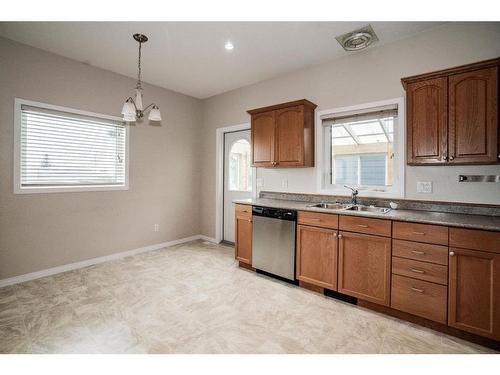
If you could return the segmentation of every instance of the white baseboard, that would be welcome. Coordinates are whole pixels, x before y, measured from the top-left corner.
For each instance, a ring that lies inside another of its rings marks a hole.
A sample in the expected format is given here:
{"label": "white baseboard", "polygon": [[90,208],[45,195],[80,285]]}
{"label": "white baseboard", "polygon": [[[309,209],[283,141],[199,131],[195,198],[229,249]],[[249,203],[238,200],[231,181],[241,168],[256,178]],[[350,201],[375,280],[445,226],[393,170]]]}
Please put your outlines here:
{"label": "white baseboard", "polygon": [[0,280],[0,288],[52,275],[77,269],[97,264],[138,254],[184,243],[196,240],[202,240],[216,243],[216,239],[203,235],[195,235],[189,237],[157,244],[147,246],[135,249],[86,260],[47,269]]}

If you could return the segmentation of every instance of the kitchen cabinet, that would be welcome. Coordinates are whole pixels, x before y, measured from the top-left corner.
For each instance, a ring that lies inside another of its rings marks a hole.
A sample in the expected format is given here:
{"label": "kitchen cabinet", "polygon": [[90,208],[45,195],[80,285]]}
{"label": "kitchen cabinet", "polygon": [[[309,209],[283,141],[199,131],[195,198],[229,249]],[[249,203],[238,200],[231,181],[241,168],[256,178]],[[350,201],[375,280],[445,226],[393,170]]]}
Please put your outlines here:
{"label": "kitchen cabinet", "polygon": [[447,78],[437,78],[408,84],[406,89],[407,101],[407,159],[409,164],[432,164],[445,162],[448,153],[447,148],[448,127]]}
{"label": "kitchen cabinet", "polygon": [[236,205],[235,212],[235,258],[240,262],[251,266],[252,260],[252,207],[245,205]]}
{"label": "kitchen cabinet", "polygon": [[485,163],[496,162],[498,157],[498,67],[493,67],[449,76],[449,163]]}
{"label": "kitchen cabinet", "polygon": [[500,58],[490,60],[430,73],[404,78],[402,82],[406,90],[407,114],[407,163],[411,165],[423,165],[430,164],[443,165],[466,164],[485,164],[500,162],[498,132],[498,69]]}
{"label": "kitchen cabinet", "polygon": [[251,116],[252,158],[254,167],[314,167],[314,114],[315,104],[305,99],[247,111]]}
{"label": "kitchen cabinet", "polygon": [[449,286],[449,305],[448,324],[453,327],[500,341],[500,233],[450,228]]}
{"label": "kitchen cabinet", "polygon": [[338,291],[342,293],[385,306],[389,306],[390,302],[390,294],[391,288],[390,284],[391,270],[391,239],[379,236],[341,231],[338,236],[339,242]]}
{"label": "kitchen cabinet", "polygon": [[333,290],[337,290],[337,230],[301,225],[297,225],[297,258],[296,271],[297,279],[308,283]]}

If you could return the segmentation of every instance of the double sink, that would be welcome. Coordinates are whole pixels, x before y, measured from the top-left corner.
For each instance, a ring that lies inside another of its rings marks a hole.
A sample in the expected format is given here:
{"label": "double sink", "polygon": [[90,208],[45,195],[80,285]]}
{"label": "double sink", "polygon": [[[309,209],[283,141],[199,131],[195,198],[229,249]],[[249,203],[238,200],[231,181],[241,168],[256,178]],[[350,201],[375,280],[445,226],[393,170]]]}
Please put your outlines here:
{"label": "double sink", "polygon": [[378,207],[374,206],[356,205],[351,204],[335,203],[319,203],[315,204],[309,205],[307,207],[321,208],[324,209],[333,210],[354,211],[372,213],[384,214],[390,211],[390,208]]}

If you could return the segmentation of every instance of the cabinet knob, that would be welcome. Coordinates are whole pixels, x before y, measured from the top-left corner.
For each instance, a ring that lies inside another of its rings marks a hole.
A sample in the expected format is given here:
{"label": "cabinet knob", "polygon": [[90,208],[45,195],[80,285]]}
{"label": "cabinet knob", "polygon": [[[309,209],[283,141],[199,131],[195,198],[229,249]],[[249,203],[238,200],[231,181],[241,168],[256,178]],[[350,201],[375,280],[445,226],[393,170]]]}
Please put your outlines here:
{"label": "cabinet knob", "polygon": [[448,156],[444,155],[443,156],[443,160],[447,161],[448,160]]}
{"label": "cabinet knob", "polygon": [[451,156],[449,157],[450,161],[454,160],[454,158],[455,157]]}
{"label": "cabinet knob", "polygon": [[449,254],[452,258],[455,254],[455,252],[451,251],[450,250]]}
{"label": "cabinet knob", "polygon": [[340,239],[343,237],[342,234],[339,234],[338,237]]}
{"label": "cabinet knob", "polygon": [[333,233],[333,236],[336,237],[337,237],[337,233]]}

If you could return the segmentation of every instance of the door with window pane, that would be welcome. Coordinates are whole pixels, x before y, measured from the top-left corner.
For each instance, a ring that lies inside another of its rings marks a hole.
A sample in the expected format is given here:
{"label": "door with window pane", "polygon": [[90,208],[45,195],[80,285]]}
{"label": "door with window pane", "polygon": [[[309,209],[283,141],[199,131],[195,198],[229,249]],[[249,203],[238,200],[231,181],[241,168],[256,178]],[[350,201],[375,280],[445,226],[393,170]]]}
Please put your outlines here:
{"label": "door with window pane", "polygon": [[224,214],[223,221],[224,226],[223,239],[229,242],[234,242],[235,231],[234,212],[234,206],[233,201],[237,199],[244,199],[251,198],[252,194],[252,169],[251,165],[252,161],[251,157],[250,134],[250,130],[224,133]]}

